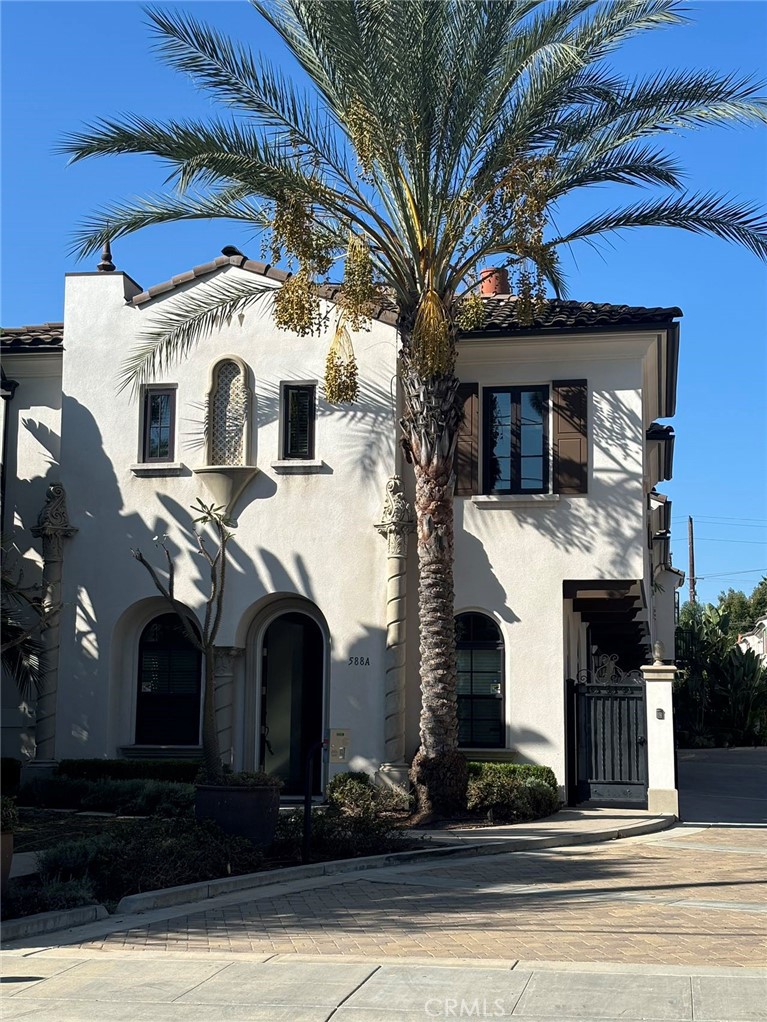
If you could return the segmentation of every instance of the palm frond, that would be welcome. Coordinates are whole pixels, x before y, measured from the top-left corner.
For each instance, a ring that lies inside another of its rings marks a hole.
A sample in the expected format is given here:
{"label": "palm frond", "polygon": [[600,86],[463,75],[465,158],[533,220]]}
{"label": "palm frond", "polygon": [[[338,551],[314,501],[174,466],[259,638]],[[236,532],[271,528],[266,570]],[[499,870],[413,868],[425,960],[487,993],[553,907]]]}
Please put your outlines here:
{"label": "palm frond", "polygon": [[596,216],[551,242],[555,247],[598,235],[640,227],[672,227],[698,234],[707,234],[745,246],[762,259],[767,259],[767,215],[756,205],[710,194],[688,195],[657,200],[650,200],[621,209],[617,209]]}
{"label": "palm frond", "polygon": [[228,189],[200,196],[190,195],[164,194],[150,195],[129,203],[114,203],[97,210],[80,225],[73,237],[72,252],[82,258],[100,250],[105,243],[156,224],[189,220],[217,218],[243,222],[262,230],[268,229],[271,221],[263,205],[241,196],[240,189]]}
{"label": "palm frond", "polygon": [[150,311],[150,321],[140,334],[141,342],[130,353],[121,366],[119,391],[130,387],[134,396],[138,394],[142,385],[180,360],[203,338],[238,314],[273,295],[275,285],[264,281],[246,279],[227,273],[217,279],[202,286],[166,300]]}

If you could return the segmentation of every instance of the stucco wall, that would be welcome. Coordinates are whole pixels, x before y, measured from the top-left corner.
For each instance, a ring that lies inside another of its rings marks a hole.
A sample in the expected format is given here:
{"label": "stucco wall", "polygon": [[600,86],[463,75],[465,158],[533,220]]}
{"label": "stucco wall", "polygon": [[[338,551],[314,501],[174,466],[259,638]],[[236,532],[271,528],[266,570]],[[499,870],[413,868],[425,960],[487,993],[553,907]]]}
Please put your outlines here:
{"label": "stucco wall", "polygon": [[643,418],[643,368],[655,338],[618,335],[507,343],[499,341],[460,345],[458,374],[462,380],[485,386],[549,383],[554,379],[588,379],[589,486],[587,495],[535,498],[512,498],[499,505],[480,497],[455,498],[455,530],[456,538],[455,591],[456,613],[468,610],[485,611],[497,620],[505,645],[505,706],[508,748],[516,750],[519,759],[550,765],[564,784],[564,681],[567,671],[563,591],[563,580],[640,579],[644,573]]}
{"label": "stucco wall", "polygon": [[[29,531],[36,523],[44,502],[48,484],[58,479],[59,471],[61,400],[61,353],[36,353],[8,353],[3,359],[5,374],[19,384],[8,405],[8,427],[4,527],[8,536],[13,535],[13,545],[7,555],[6,568],[20,576],[22,585],[33,586],[40,581],[41,553],[40,543]],[[10,679],[2,678],[2,756],[32,755],[33,749],[30,726],[33,717]]]}
{"label": "stucco wall", "polygon": [[[283,476],[269,466],[278,459],[280,382],[321,380],[330,336],[301,338],[274,329],[267,305],[250,309],[155,380],[177,383],[178,461],[184,465],[181,475],[140,477],[131,472],[139,451],[139,406],[127,392],[116,393],[118,368],[159,302],[136,308],[126,305],[121,275],[71,275],[67,281],[65,317],[67,344],[64,377],[62,476],[69,498],[70,517],[80,532],[67,546],[64,585],[73,609],[66,627],[75,644],[62,645],[58,756],[113,755],[120,744],[129,744],[131,727],[120,708],[126,704],[114,686],[135,686],[135,677],[116,669],[109,649],[117,622],[134,603],[154,594],[150,579],[129,553],[136,546],[159,566],[163,560],[152,539],[166,534],[177,563],[176,596],[199,612],[206,578],[188,535],[194,498],[212,499],[194,468],[205,464],[205,449],[193,440],[200,437],[210,366],[223,355],[239,356],[250,368],[254,380],[252,445],[247,461],[260,469],[235,507],[236,527],[227,586],[225,615],[217,645],[246,644],[249,625],[262,601],[272,593],[299,594],[314,602],[326,619],[331,637],[332,692],[327,724],[352,729],[352,756],[361,756],[358,766],[376,766],[382,751],[382,675],[384,650],[386,547],[373,527],[382,507],[386,480],[394,472],[394,428],[391,398],[395,359],[395,331],[378,323],[354,337],[361,384],[360,400],[352,407],[335,409],[318,400],[315,456],[325,464],[319,473]],[[254,685],[254,663],[245,663],[242,685]],[[348,666],[353,656],[370,658],[370,666]]]}

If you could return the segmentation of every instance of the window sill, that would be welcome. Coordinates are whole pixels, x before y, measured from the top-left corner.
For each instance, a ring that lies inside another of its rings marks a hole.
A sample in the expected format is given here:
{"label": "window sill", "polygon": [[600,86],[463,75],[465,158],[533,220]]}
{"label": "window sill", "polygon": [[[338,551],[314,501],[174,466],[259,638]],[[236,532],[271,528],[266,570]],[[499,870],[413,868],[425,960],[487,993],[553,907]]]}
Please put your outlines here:
{"label": "window sill", "polygon": [[475,495],[471,497],[472,503],[482,509],[511,509],[519,507],[550,506],[560,502],[560,494],[546,494],[522,494],[500,495]]}
{"label": "window sill", "polygon": [[131,465],[130,470],[134,476],[145,477],[172,476],[182,474],[185,470],[185,465],[181,463],[149,462]]}
{"label": "window sill", "polygon": [[325,464],[322,460],[304,459],[285,459],[272,461],[269,466],[278,474],[307,474],[320,473],[326,468]]}

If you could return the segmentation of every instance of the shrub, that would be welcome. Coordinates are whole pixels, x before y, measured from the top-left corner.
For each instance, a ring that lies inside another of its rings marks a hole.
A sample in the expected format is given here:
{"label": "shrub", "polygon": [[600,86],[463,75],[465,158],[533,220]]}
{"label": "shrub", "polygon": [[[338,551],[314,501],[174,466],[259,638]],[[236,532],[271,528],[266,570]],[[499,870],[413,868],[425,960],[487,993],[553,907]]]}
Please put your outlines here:
{"label": "shrub", "polygon": [[471,763],[466,806],[471,810],[484,814],[491,821],[512,823],[535,819],[555,812],[559,804],[559,796],[555,776],[550,768],[527,765],[488,763]]}
{"label": "shrub", "polygon": [[19,793],[19,801],[21,805],[57,809],[79,809],[81,800],[89,792],[91,785],[86,781],[54,776],[47,777],[37,777],[23,785]]}
{"label": "shrub", "polygon": [[22,788],[20,798],[24,805],[52,808],[65,808],[118,813],[124,815],[150,815],[171,816],[191,812],[194,804],[194,785],[171,782],[134,779],[90,781],[68,777],[53,776],[48,778],[37,778]]}
{"label": "shrub", "polygon": [[15,799],[3,795],[0,799],[0,830],[4,833],[14,833],[18,825],[18,813]]}
{"label": "shrub", "polygon": [[2,901],[2,920],[13,919],[44,912],[64,910],[98,903],[89,881],[80,879],[74,880],[45,882],[38,877],[25,877],[10,881]]}
{"label": "shrub", "polygon": [[92,783],[90,791],[80,800],[83,810],[115,812],[126,815],[148,816],[152,815],[171,816],[191,812],[194,805],[194,785],[138,779],[117,781],[104,780]]}
{"label": "shrub", "polygon": [[469,762],[468,766],[470,779],[480,776],[489,770],[519,777],[523,779],[530,778],[536,778],[550,786],[557,795],[559,791],[555,773],[550,767],[532,764]]}
{"label": "shrub", "polygon": [[70,759],[61,761],[58,766],[58,772],[60,776],[84,780],[96,781],[105,779],[112,780],[154,780],[189,784],[193,783],[200,768],[199,760],[115,759]]}
{"label": "shrub", "polygon": [[536,819],[550,815],[557,811],[560,803],[558,790],[553,791],[550,785],[536,777],[529,777],[523,780],[525,791],[525,796],[529,805],[532,819]]}
{"label": "shrub", "polygon": [[[232,772],[225,770],[221,781],[215,783],[230,787],[269,787],[282,788],[283,782],[277,777],[262,771],[257,772],[241,771]],[[197,783],[207,783],[203,780],[204,774],[201,770],[196,779]]]}
{"label": "shrub", "polygon": [[252,872],[262,867],[263,855],[253,844],[245,839],[225,834],[212,824],[183,820],[172,821],[155,819],[127,824],[123,830],[63,844],[38,856],[41,878],[47,882],[85,879],[91,884],[96,898],[110,906],[129,894]]}
{"label": "shrub", "polygon": [[[330,805],[325,811],[314,811],[312,817],[311,856],[314,861],[350,858],[367,855],[386,854],[402,848],[404,837],[386,818],[367,815],[351,816]],[[299,811],[280,814],[275,838],[270,851],[270,857],[278,860],[301,862],[303,827],[303,813]]]}
{"label": "shrub", "polygon": [[369,819],[396,814],[407,809],[407,796],[393,788],[375,785],[369,775],[363,772],[346,772],[333,777],[327,786],[326,795],[329,806],[342,815],[353,818]]}

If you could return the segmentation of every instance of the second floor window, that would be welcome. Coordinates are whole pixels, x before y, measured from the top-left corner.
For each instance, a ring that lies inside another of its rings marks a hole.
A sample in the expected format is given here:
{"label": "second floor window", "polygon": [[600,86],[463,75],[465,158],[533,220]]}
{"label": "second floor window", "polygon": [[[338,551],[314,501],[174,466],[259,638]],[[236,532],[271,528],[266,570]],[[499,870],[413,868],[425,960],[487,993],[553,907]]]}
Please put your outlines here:
{"label": "second floor window", "polygon": [[485,388],[484,393],[484,492],[488,494],[509,494],[544,493],[549,491],[549,386]]}
{"label": "second floor window", "polygon": [[283,388],[283,445],[282,458],[287,459],[314,459],[315,392],[316,386],[309,384],[285,384]]}
{"label": "second floor window", "polygon": [[142,462],[172,462],[174,455],[175,401],[175,389],[150,388],[145,391],[144,404],[144,421],[142,451]]}

